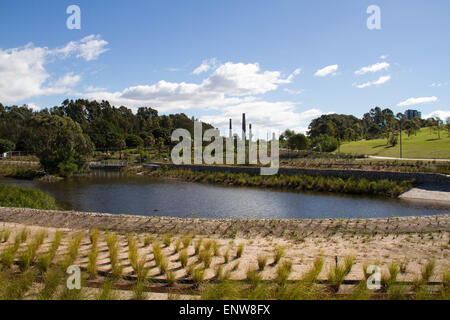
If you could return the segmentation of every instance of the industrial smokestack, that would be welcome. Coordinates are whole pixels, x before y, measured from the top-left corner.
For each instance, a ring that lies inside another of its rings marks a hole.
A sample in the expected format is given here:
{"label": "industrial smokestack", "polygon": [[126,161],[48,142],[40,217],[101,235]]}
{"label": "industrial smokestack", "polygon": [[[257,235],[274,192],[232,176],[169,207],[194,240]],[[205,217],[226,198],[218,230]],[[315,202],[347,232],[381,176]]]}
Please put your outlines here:
{"label": "industrial smokestack", "polygon": [[252,124],[249,124],[249,140],[251,141],[253,137],[252,132]]}
{"label": "industrial smokestack", "polygon": [[246,120],[245,113],[243,113],[242,116],[242,140],[246,141]]}
{"label": "industrial smokestack", "polygon": [[232,119],[229,119],[229,137],[231,140],[232,136]]}

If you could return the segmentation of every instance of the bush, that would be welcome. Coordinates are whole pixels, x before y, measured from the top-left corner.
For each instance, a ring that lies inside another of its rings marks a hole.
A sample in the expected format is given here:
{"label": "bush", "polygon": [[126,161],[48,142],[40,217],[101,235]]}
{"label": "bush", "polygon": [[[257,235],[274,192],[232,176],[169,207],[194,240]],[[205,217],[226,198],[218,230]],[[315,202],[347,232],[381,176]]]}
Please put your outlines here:
{"label": "bush", "polygon": [[313,145],[318,147],[319,148],[321,152],[332,152],[336,150],[338,148],[339,144],[338,140],[336,138],[328,136],[329,135],[320,135],[320,136],[314,139]]}
{"label": "bush", "polygon": [[131,135],[127,135],[125,140],[127,148],[136,148],[143,145],[144,142],[141,137],[138,137],[140,136],[129,134]]}
{"label": "bush", "polygon": [[10,151],[14,151],[15,149],[15,145],[12,141],[5,139],[0,139],[0,153],[2,153]]}
{"label": "bush", "polygon": [[392,133],[389,137],[389,142],[388,140],[389,146],[390,144],[393,148],[396,144],[397,146],[398,140],[398,139],[397,135],[393,134]]}
{"label": "bush", "polygon": [[19,187],[0,185],[0,206],[7,207],[23,207],[36,209],[40,209],[53,210],[58,209],[55,199],[49,195],[39,190]]}

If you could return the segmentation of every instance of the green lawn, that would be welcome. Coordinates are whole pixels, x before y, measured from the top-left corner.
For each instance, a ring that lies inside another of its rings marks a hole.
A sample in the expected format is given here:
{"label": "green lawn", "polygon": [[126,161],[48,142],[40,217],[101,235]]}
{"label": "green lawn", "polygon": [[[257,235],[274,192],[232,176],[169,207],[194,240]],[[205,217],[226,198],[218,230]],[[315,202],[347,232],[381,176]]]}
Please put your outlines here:
{"label": "green lawn", "polygon": [[[403,158],[450,159],[450,137],[446,131],[441,130],[441,139],[438,139],[438,136],[436,132],[431,132],[429,128],[423,128],[415,135],[408,137],[406,133],[402,133],[403,147]],[[376,140],[359,141],[341,144],[340,153],[363,154],[377,156],[396,157],[400,157],[400,146],[399,142],[395,147],[387,146],[387,139],[374,139]]]}

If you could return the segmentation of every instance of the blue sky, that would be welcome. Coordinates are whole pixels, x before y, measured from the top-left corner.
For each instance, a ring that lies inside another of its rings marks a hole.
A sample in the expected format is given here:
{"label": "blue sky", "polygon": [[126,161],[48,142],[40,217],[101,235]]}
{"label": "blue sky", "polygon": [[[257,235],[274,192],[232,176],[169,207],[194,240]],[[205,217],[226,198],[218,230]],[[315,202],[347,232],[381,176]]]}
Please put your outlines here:
{"label": "blue sky", "polygon": [[[162,113],[185,112],[224,129],[230,117],[239,125],[240,113],[245,112],[255,128],[263,132],[288,128],[304,132],[312,118],[331,112],[350,114],[359,117],[373,106],[388,107],[399,113],[409,108],[418,109],[425,115],[450,116],[450,22],[448,18],[450,2],[446,0],[424,1],[393,0],[303,1],[220,0],[214,1],[155,1],[143,0],[121,1],[75,1],[1,0],[0,7],[0,100],[3,104],[26,104],[36,109],[58,105],[66,98],[107,99],[115,105],[136,108],[140,106],[154,107]],[[78,5],[81,10],[81,30],[69,30],[66,26],[68,5]],[[370,5],[378,5],[381,11],[381,30],[369,30],[365,24],[370,15],[366,11]]]}

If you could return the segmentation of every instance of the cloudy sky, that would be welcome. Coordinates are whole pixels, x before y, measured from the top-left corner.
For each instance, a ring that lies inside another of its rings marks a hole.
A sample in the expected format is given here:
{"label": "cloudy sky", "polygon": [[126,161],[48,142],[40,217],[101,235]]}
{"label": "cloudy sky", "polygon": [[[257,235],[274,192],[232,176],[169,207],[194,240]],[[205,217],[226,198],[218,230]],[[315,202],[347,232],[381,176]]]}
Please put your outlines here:
{"label": "cloudy sky", "polygon": [[[426,116],[450,117],[450,21],[448,17],[450,2],[446,0],[425,1],[391,0],[306,1],[226,0],[159,1],[145,0],[119,1],[75,1],[1,0],[0,7],[0,101],[3,105],[26,104],[35,109],[58,105],[66,98],[108,99],[114,105],[135,108],[146,105],[155,108],[161,113],[183,112],[209,122],[225,132],[229,117],[233,119],[237,130],[243,111],[261,137],[269,130],[277,131],[289,128],[304,132],[312,119],[326,113],[352,114],[359,117],[373,106],[388,107],[399,113],[409,108],[418,109]],[[381,30],[370,30],[367,26],[367,8],[375,3],[381,10]],[[70,15],[65,12],[69,5],[78,5],[81,10],[81,30],[67,29],[66,22]]]}

